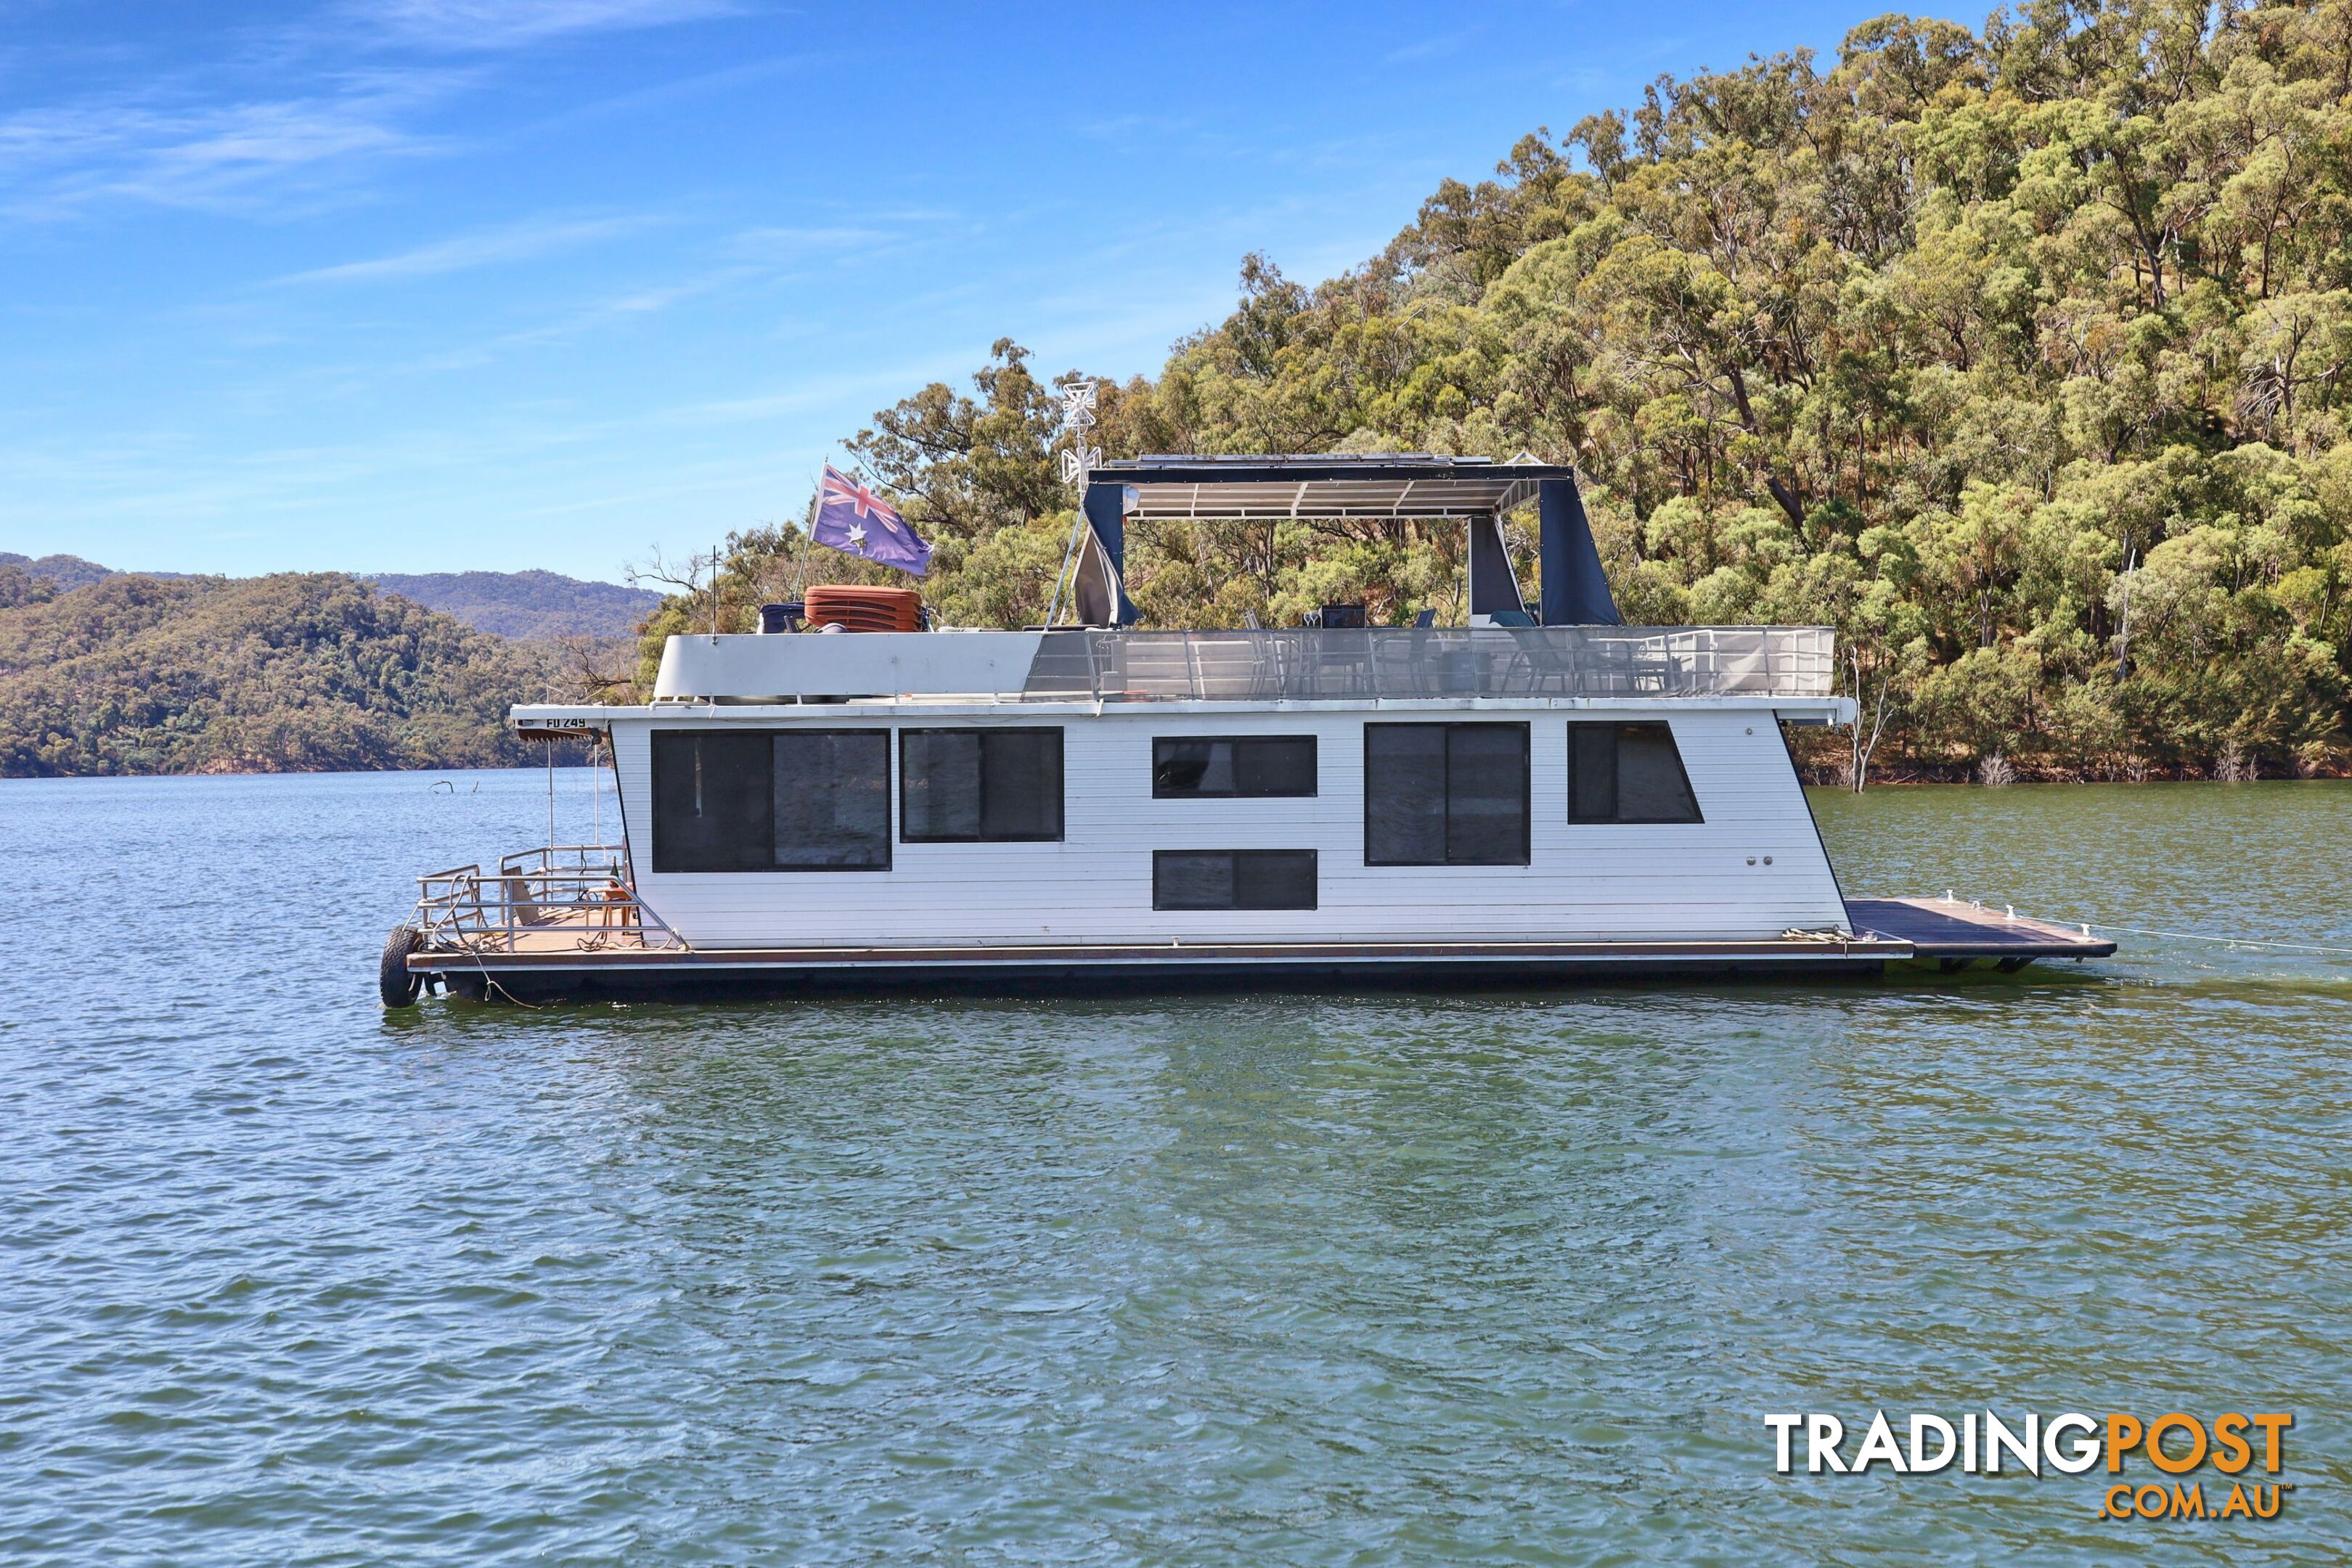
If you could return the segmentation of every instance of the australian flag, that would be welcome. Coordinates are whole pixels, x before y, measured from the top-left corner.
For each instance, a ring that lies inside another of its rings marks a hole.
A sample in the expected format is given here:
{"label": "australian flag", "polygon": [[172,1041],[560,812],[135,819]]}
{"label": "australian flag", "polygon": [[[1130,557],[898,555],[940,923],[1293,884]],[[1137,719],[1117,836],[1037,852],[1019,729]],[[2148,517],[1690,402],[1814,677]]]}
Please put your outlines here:
{"label": "australian flag", "polygon": [[900,513],[881,500],[873,491],[828,465],[824,469],[820,500],[812,531],[814,541],[920,577],[926,574],[932,548],[916,535]]}

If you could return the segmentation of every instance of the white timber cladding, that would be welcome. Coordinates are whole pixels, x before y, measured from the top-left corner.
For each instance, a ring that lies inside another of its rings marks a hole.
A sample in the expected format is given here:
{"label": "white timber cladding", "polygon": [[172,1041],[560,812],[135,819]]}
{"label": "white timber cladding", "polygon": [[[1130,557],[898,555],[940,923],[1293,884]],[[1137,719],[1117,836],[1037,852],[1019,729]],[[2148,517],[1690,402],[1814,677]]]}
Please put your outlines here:
{"label": "white timber cladding", "polygon": [[[1093,942],[1760,939],[1843,925],[1843,902],[1769,706],[1625,702],[1576,705],[1459,704],[1436,709],[1203,710],[1207,705],[1007,704],[925,711],[921,703],[823,704],[791,710],[607,710],[639,895],[686,940],[700,948]],[[908,843],[899,839],[898,744],[891,744],[893,861],[887,871],[658,873],[652,871],[650,738],[655,730],[1039,727],[1065,731],[1065,837],[1061,842]],[[1364,864],[1364,727],[1367,722],[1525,722],[1530,730],[1530,865],[1376,867]],[[1669,723],[1705,819],[1696,824],[1570,824],[1567,819],[1567,724],[1574,720]],[[1155,798],[1151,789],[1155,737],[1311,734],[1318,742],[1318,795],[1307,798]],[[1154,849],[1316,849],[1319,907],[1310,910],[1156,910],[1151,907]]]}

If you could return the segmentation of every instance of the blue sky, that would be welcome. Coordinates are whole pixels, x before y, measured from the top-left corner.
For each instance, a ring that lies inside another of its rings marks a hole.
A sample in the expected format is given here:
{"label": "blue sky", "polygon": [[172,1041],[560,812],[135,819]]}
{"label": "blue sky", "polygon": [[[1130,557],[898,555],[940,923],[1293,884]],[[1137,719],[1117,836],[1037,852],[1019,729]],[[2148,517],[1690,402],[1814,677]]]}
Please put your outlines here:
{"label": "blue sky", "polygon": [[790,8],[759,0],[339,0],[310,5],[0,1],[0,548],[174,571],[549,569],[617,581],[630,562],[705,547],[729,528],[796,514],[834,444],[924,381],[966,377],[1000,335],[1032,347],[1044,371],[1153,372],[1174,339],[1228,310],[1240,255],[1255,248],[1310,281],[1376,252],[1443,176],[1481,176],[1522,132],[1635,100],[1644,80],[1802,44],[1828,52],[1874,5],[1394,5]]}

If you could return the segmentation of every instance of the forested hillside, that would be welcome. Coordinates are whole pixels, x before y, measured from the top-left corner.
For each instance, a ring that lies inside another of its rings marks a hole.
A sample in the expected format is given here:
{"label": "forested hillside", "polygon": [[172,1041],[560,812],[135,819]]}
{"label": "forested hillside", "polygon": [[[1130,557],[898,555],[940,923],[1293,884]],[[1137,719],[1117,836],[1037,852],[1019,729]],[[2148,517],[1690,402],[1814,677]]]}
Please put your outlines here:
{"label": "forested hillside", "polygon": [[[473,628],[516,639],[548,639],[569,637],[630,637],[644,616],[659,604],[659,595],[648,590],[602,582],[580,580],[544,570],[531,569],[513,573],[486,572],[360,574],[362,580],[447,615]],[[35,559],[18,552],[0,552],[0,568],[13,567],[62,593],[127,574],[77,556],[58,553]],[[149,571],[139,574],[173,581],[185,574]]]}
{"label": "forested hillside", "polygon": [[659,595],[650,590],[573,578],[541,569],[510,573],[371,574],[365,580],[480,630],[516,639],[542,639],[564,637],[622,637],[633,636],[639,622],[659,604]]}
{"label": "forested hillside", "polygon": [[0,775],[302,771],[504,764],[536,760],[502,726],[506,705],[546,693],[551,669],[528,652],[339,573],[246,578],[113,576],[64,594],[16,566],[0,566]]}
{"label": "forested hillside", "polygon": [[[2352,527],[2352,6],[2041,4],[1963,26],[1890,16],[1856,28],[1831,63],[1801,52],[1652,87],[1638,106],[1526,137],[1488,181],[1444,184],[1381,256],[1308,288],[1252,257],[1234,315],[1179,344],[1159,377],[1102,386],[1108,453],[1406,449],[1577,461],[1619,600],[1630,621],[1833,624],[1879,771],[2100,776],[2335,770],[2344,762]],[[966,393],[935,384],[881,414],[848,445],[940,547],[926,594],[950,622],[1010,625],[1043,617],[1074,500],[1051,469],[1052,392],[1007,341]],[[1372,522],[1140,526],[1129,545],[1132,595],[1158,625],[1282,624],[1319,601],[1363,598],[1381,620],[1460,612],[1457,531]],[[783,531],[740,536],[721,588],[723,619],[808,578],[872,574]],[[654,628],[709,620],[705,599],[671,601]]]}

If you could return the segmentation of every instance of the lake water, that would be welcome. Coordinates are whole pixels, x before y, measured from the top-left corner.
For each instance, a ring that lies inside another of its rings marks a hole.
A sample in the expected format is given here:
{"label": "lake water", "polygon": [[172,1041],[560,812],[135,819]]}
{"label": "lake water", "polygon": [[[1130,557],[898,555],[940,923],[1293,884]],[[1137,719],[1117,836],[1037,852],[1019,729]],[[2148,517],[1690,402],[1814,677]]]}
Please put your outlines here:
{"label": "lake water", "polygon": [[[544,838],[544,778],[529,773],[355,776],[0,783],[0,1558],[14,1563],[1350,1563],[2043,1561],[2339,1563],[2352,1529],[2352,787],[2338,784],[1911,790],[1815,798],[1850,894],[1945,891],[2092,921],[2334,945],[2341,957],[2132,936],[2116,961],[1959,983],[1477,995],[497,1009],[446,1001],[383,1015],[373,970],[412,875]],[[1775,1476],[1765,1412],[1964,1411],[2294,1412],[2280,1518],[2206,1524],[2101,1521],[2104,1476]],[[565,837],[588,829],[587,774],[559,775]]]}

